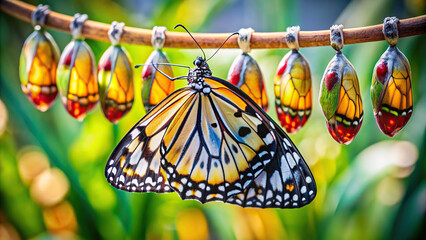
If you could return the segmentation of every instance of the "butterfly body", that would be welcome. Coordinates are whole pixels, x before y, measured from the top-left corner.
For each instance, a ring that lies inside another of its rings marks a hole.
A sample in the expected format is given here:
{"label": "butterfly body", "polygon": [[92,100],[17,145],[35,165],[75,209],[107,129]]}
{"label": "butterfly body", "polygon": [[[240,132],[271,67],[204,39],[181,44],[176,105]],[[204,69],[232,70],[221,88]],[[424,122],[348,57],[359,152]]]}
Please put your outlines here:
{"label": "butterfly body", "polygon": [[[187,76],[188,86],[175,91],[151,110],[134,126],[113,151],[105,169],[106,179],[117,188],[132,192],[177,192],[182,199],[194,199],[203,203],[213,201],[221,201],[245,207],[277,207],[282,208],[303,206],[311,201],[315,195],[316,189],[312,174],[298,151],[284,132],[258,105],[239,89],[226,81],[213,76],[205,58],[198,57],[194,62],[194,69],[190,69]],[[272,190],[274,198],[285,199],[285,183],[296,195],[297,204],[286,206],[283,201],[269,201],[261,194],[249,194],[248,189],[262,189],[269,197]],[[265,176],[270,174],[275,177],[258,179],[261,175]],[[311,195],[301,196],[302,188],[306,190],[302,192]],[[311,179],[309,186],[306,179]],[[294,160],[289,164],[290,158]]]}

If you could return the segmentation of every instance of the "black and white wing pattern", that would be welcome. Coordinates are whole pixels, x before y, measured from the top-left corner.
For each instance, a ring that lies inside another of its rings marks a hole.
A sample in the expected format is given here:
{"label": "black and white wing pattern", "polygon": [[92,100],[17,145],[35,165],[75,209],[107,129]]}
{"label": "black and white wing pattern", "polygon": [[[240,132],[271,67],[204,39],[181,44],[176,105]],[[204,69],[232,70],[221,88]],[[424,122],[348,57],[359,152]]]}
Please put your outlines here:
{"label": "black and white wing pattern", "polygon": [[159,148],[166,129],[168,125],[177,111],[188,99],[192,93],[186,89],[180,89],[173,93],[169,97],[159,104],[135,125],[125,136],[116,147],[112,153],[107,163],[105,170],[105,176],[110,184],[119,189],[131,192],[155,192],[160,193],[169,192],[173,192],[168,183],[165,172],[161,167],[160,160],[161,158]]}
{"label": "black and white wing pattern", "polygon": [[298,208],[308,204],[315,198],[317,192],[315,180],[308,166],[299,152],[287,138],[278,139],[279,145],[277,150],[276,157],[244,192],[228,199],[227,203],[235,204],[244,207],[269,208]]}
{"label": "black and white wing pattern", "polygon": [[258,110],[250,105],[241,97],[224,85],[212,79],[206,78],[205,80],[209,85],[209,93],[198,92],[176,113],[176,117],[171,121],[164,136],[161,148],[163,158],[161,162],[171,186],[184,199],[194,199],[203,203],[210,201],[224,201],[230,197],[242,192],[263,170],[273,157],[275,153],[276,144],[273,131],[268,122],[257,114]]}

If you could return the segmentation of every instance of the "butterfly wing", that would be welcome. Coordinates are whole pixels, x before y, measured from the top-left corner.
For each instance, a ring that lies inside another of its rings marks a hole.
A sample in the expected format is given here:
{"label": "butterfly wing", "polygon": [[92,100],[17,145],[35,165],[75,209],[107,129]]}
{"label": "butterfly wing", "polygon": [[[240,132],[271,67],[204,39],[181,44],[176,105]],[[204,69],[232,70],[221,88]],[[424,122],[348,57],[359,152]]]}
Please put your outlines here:
{"label": "butterfly wing", "polygon": [[205,78],[205,82],[210,85],[212,91],[208,94],[199,92],[179,110],[174,118],[170,123],[163,140],[161,150],[164,158],[161,162],[171,186],[184,199],[195,199],[201,202],[216,201],[224,201],[231,196],[242,192],[260,173],[273,157],[276,146],[274,136],[270,125],[260,116],[261,112],[251,104],[247,104],[246,100],[229,88],[230,83],[222,84],[214,79]]}
{"label": "butterfly wing", "polygon": [[[217,200],[245,206],[270,207],[287,207],[288,203],[284,202],[290,195],[293,200],[290,205],[296,208],[308,203],[314,198],[316,191],[315,183],[309,169],[300,154],[284,132],[245,94],[239,89],[223,80],[213,78],[204,80],[212,87],[211,93],[206,95],[190,88],[181,89],[172,94],[145,116],[121,141],[112,154],[106,168],[106,177],[113,186],[128,191],[148,192],[169,192],[173,189],[184,199],[195,199],[203,203]],[[256,199],[252,199],[252,190],[262,190],[266,195],[255,194]],[[273,195],[274,201],[268,196],[271,191]],[[159,163],[161,158],[161,168]]]}
{"label": "butterfly wing", "polygon": [[180,109],[193,94],[190,88],[184,88],[176,91],[163,101],[147,114],[127,133],[114,150],[109,159],[105,170],[105,174],[107,179],[110,184],[119,189],[134,192],[172,192],[166,178],[165,173],[160,164],[160,153],[159,148],[166,129],[168,125],[173,118],[178,109]]}
{"label": "butterfly wing", "polygon": [[[317,191],[315,180],[306,162],[287,134],[264,112],[244,93],[239,92],[239,94],[244,97],[246,104],[251,106],[256,111],[256,115],[271,126],[277,146],[276,151],[272,160],[259,175],[243,192],[228,198],[225,202],[245,207],[268,208],[274,207],[277,208],[296,208],[301,207],[309,203],[315,198]],[[238,92],[233,85],[227,86],[234,91]],[[219,78],[215,80],[223,83]]]}
{"label": "butterfly wing", "polygon": [[278,145],[276,154],[274,158],[271,162],[245,191],[228,199],[226,202],[244,207],[269,208],[296,208],[301,207],[309,203],[315,198],[317,190],[314,178],[308,166],[297,149],[285,133],[277,126],[277,139]]}

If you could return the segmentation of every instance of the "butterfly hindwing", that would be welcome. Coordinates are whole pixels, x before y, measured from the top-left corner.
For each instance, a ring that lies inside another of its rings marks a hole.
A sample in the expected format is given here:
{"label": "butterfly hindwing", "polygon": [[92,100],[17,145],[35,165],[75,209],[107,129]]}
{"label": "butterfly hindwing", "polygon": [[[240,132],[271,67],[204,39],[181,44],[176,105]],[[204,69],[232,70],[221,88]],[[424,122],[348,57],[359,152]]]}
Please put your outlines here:
{"label": "butterfly hindwing", "polygon": [[313,177],[306,163],[301,155],[292,143],[286,136],[281,135],[281,138],[277,138],[279,143],[277,150],[276,157],[244,192],[232,197],[228,199],[227,203],[235,204],[244,207],[269,208],[299,208],[311,202],[314,198],[316,194],[316,185]]}

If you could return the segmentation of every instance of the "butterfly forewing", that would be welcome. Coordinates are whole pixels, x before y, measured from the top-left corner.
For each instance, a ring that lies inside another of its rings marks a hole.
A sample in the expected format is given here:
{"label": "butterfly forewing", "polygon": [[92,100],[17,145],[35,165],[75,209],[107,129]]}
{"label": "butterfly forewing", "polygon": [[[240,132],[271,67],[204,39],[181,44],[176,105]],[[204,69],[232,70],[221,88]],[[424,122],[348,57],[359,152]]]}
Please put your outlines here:
{"label": "butterfly forewing", "polygon": [[242,192],[250,183],[264,168],[267,163],[272,159],[276,147],[271,128],[263,120],[254,114],[254,108],[248,113],[246,109],[252,107],[247,105],[243,99],[224,85],[217,86],[210,84],[212,89],[210,95],[199,92],[179,110],[167,129],[163,141],[164,160],[161,164],[167,173],[170,184],[183,199],[194,199],[204,202],[218,200],[225,201],[228,197]]}
{"label": "butterfly forewing", "polygon": [[169,192],[173,191],[168,184],[165,173],[160,164],[160,154],[159,147],[167,127],[176,112],[191,96],[191,92],[187,88],[176,91],[169,97],[158,105],[143,118],[130,130],[113,151],[106,167],[106,179],[116,188],[128,191],[137,192]]}

